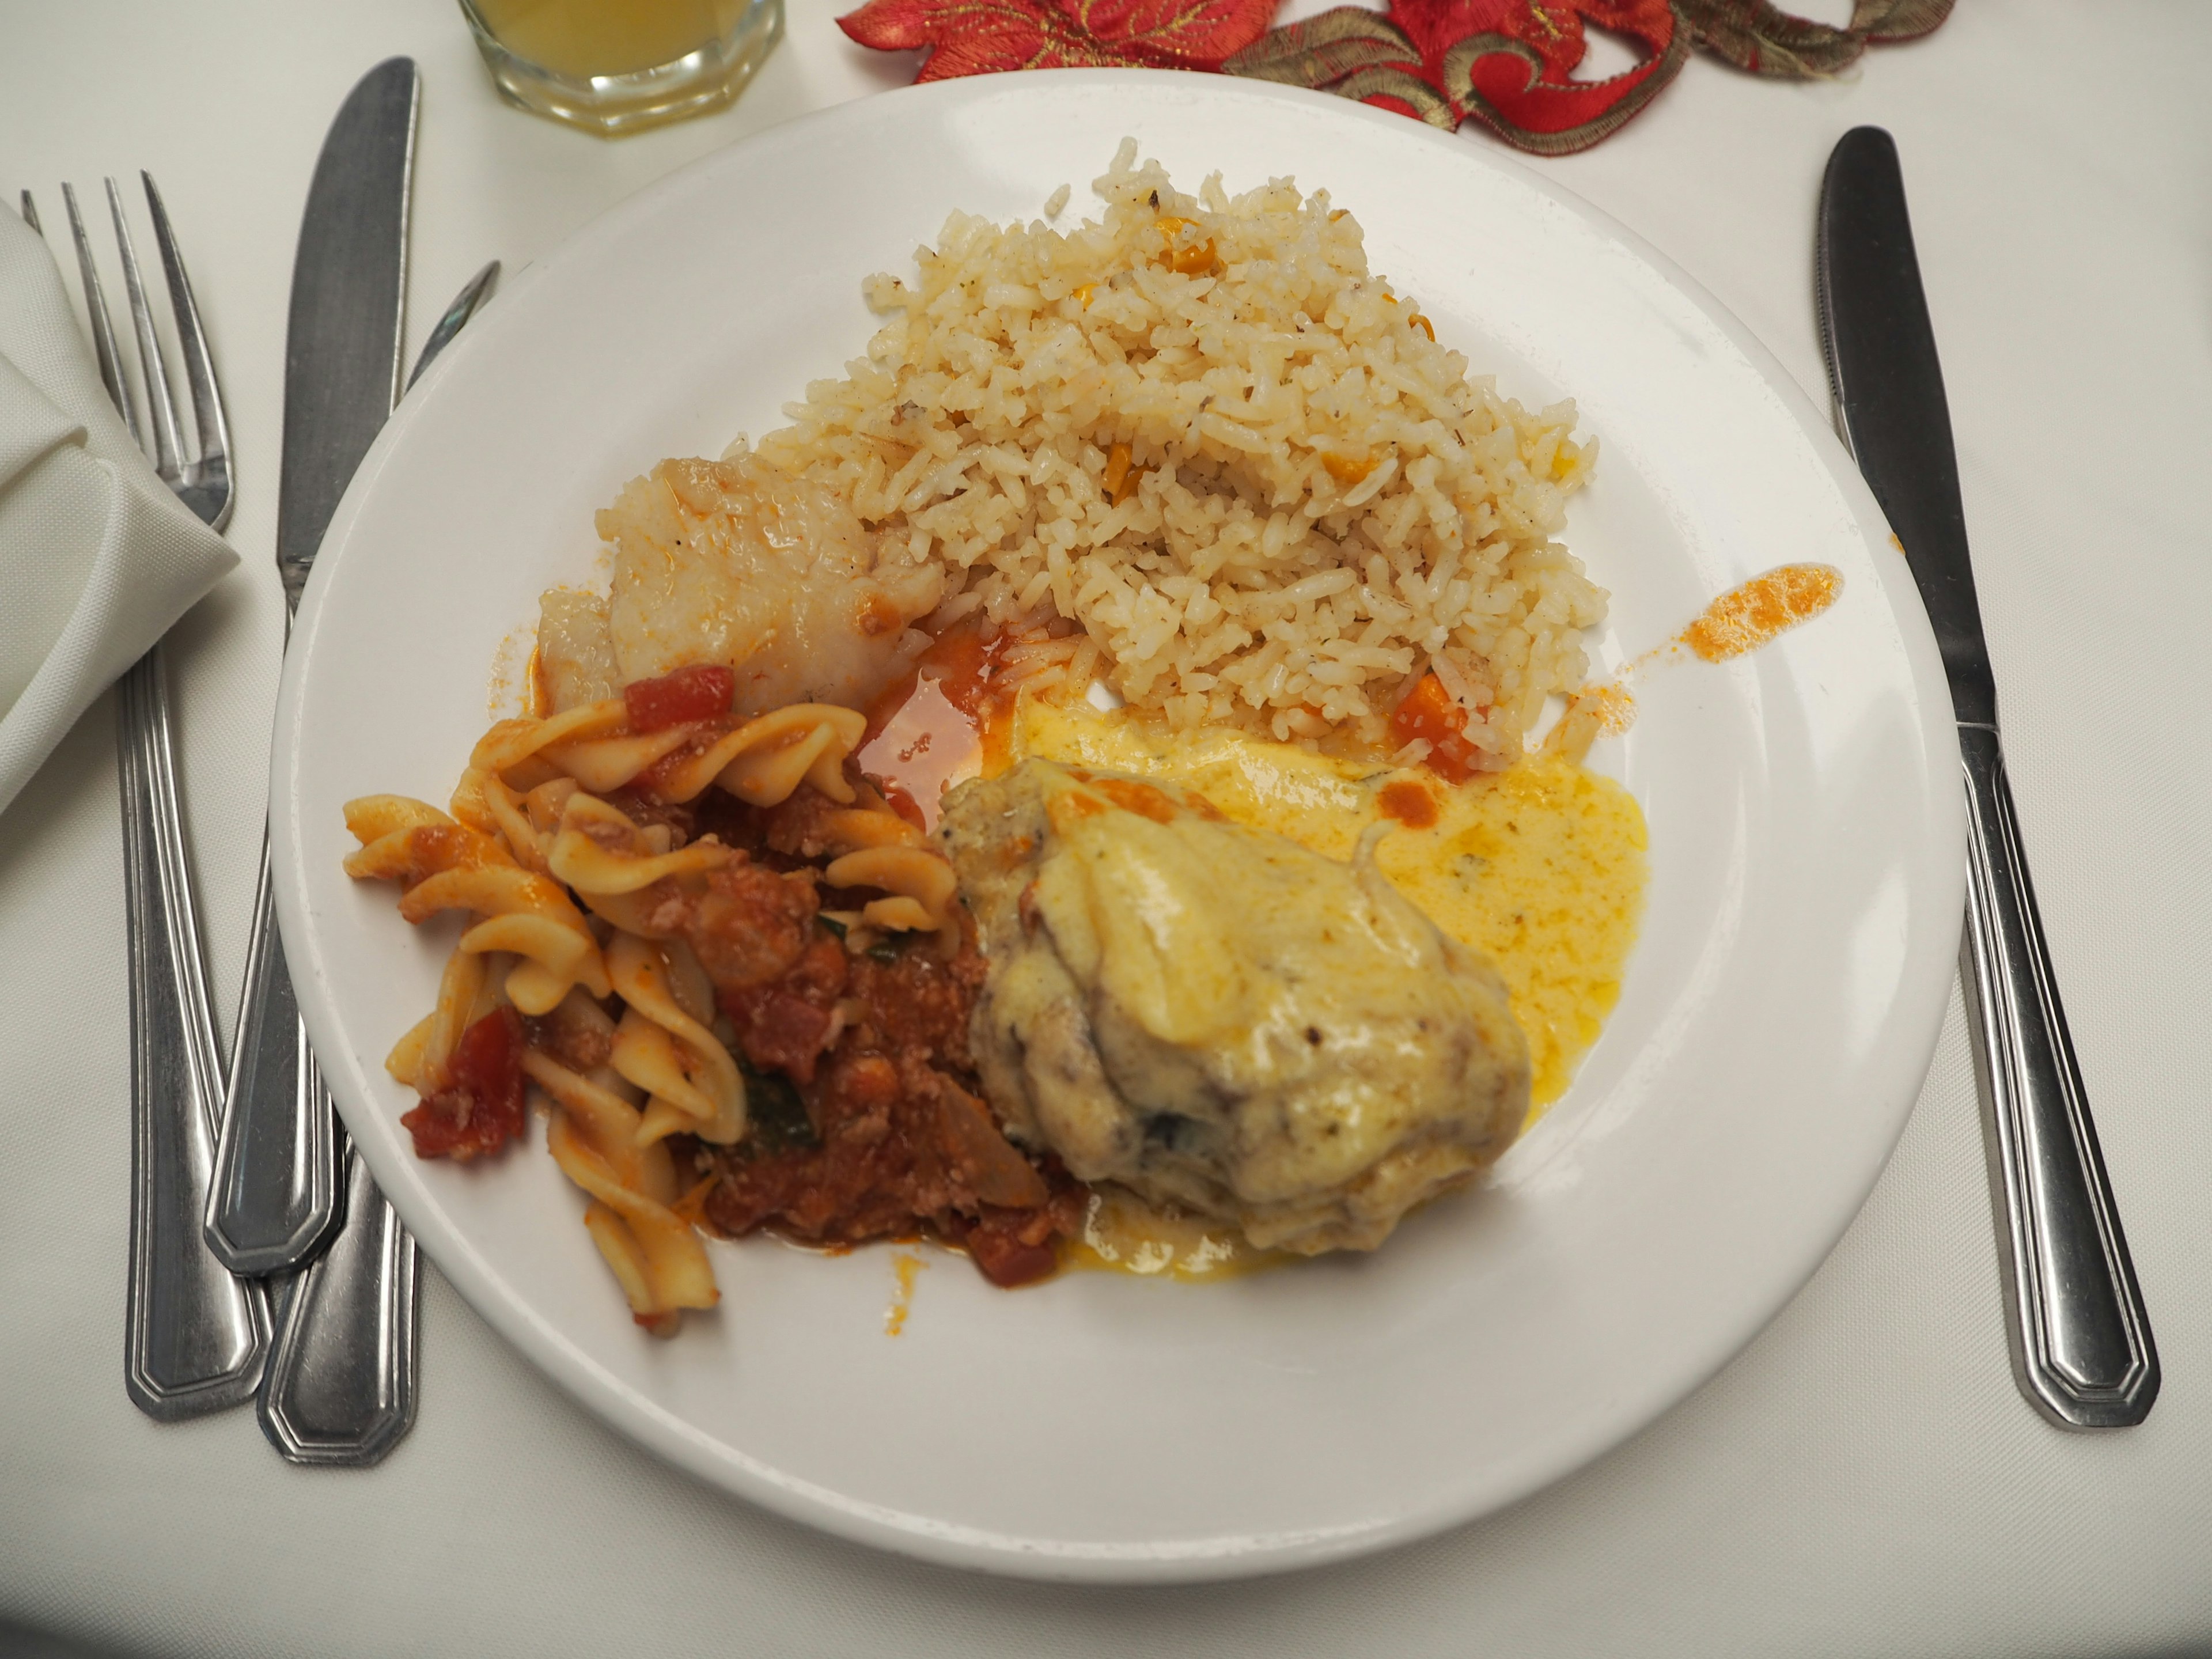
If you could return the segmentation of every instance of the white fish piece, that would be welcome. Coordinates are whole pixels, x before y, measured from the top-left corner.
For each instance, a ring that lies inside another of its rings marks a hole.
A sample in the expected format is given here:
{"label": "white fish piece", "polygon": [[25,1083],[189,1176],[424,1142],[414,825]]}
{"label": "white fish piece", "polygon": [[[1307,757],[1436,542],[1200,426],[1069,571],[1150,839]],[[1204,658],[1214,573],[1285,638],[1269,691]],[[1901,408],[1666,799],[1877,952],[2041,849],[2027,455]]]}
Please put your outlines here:
{"label": "white fish piece", "polygon": [[538,649],[539,676],[553,714],[611,698],[619,690],[607,600],[603,597],[573,588],[550,588],[541,595]]}
{"label": "white fish piece", "polygon": [[912,562],[898,543],[881,538],[861,522],[844,497],[811,477],[791,476],[753,454],[722,459],[671,459],[629,483],[596,523],[615,555],[608,617],[617,686],[697,664],[726,664],[737,673],[736,713],[744,717],[808,701],[862,709],[909,668],[928,642],[911,624],[937,607],[945,580],[938,565]]}

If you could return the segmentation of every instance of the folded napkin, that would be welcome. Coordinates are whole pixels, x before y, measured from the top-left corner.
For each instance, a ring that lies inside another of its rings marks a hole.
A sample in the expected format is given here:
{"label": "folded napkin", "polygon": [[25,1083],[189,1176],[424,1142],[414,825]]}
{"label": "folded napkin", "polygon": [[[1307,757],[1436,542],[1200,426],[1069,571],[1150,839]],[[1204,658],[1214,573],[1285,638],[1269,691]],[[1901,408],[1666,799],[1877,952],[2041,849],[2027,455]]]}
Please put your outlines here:
{"label": "folded napkin", "polygon": [[84,710],[237,562],[228,544],[184,507],[158,477],[110,404],[45,240],[10,212],[0,208],[0,812],[4,810]]}

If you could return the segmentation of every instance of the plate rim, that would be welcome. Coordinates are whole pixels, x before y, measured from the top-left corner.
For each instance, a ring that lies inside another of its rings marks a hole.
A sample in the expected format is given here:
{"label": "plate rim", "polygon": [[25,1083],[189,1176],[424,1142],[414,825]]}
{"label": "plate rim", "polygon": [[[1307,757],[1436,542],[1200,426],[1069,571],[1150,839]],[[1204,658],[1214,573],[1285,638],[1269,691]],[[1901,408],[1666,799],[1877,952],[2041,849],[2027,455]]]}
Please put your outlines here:
{"label": "plate rim", "polygon": [[[1935,790],[1929,848],[1956,849],[1928,874],[1950,888],[1948,944],[1905,961],[1887,1027],[1899,1085],[1833,1224],[1806,1234],[1800,1256],[1772,1278],[1786,1288],[1747,1304],[1707,1358],[1606,1425],[1469,1499],[1396,1512],[1390,1519],[1335,1529],[1212,1540],[1165,1553],[1141,1546],[1057,1546],[958,1525],[848,1498],[773,1467],[696,1427],[602,1367],[534,1308],[498,1285],[496,1270],[439,1206],[416,1215],[404,1200],[394,1207],[475,1310],[594,1416],[682,1469],[774,1512],[848,1540],[946,1565],[1028,1578],[1108,1583],[1191,1582],[1277,1573],[1376,1553],[1494,1514],[1586,1466],[1660,1420],[1735,1358],[1796,1297],[1859,1213],[1904,1130],[1932,1060],[1948,1002],[1964,903],[1966,817],[1956,790]],[[1301,105],[1316,117],[1370,125],[1432,148],[1454,164],[1499,171],[1561,207],[1654,271],[1729,340],[1788,411],[1862,528],[1889,533],[1886,517],[1830,424],[1773,353],[1706,288],[1644,238],[1565,185],[1489,147],[1329,94],[1257,80],[1194,80],[1188,71],[1097,68],[1022,72],[1026,94],[1002,75],[911,85],[814,111],[738,138],[663,176],[585,223],[520,272],[503,301],[536,286],[579,249],[618,235],[702,173],[732,166],[732,155],[803,143],[810,130],[890,118],[908,108],[1036,94],[1040,74],[1174,89],[1192,100],[1224,94]],[[280,683],[270,774],[274,890],[288,962],[314,963],[295,809],[300,708],[329,584],[325,568],[342,559],[386,463],[447,374],[480,348],[503,307],[496,303],[444,354],[380,432],[335,511],[300,607]],[[1900,560],[1894,575],[1877,563],[1875,575],[1897,623],[1921,714],[1918,733],[1933,777],[1955,776],[1955,734],[1947,682],[1924,609]],[[295,987],[312,1040],[334,1041],[343,1025],[319,974]],[[348,1124],[372,1107],[331,1091]]]}

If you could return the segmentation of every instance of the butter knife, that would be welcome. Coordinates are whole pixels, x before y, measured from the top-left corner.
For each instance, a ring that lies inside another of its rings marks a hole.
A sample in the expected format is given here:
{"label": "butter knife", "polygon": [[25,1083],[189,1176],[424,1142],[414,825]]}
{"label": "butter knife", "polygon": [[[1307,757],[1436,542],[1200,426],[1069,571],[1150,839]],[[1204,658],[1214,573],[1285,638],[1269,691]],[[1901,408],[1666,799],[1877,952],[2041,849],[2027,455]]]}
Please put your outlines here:
{"label": "butter knife", "polygon": [[[348,1221],[331,1244],[289,1281],[277,1312],[276,1334],[260,1397],[258,1417],[264,1433],[288,1460],[299,1463],[367,1468],[380,1461],[409,1430],[415,1416],[419,1267],[416,1245],[377,1188],[356,1149],[348,1151]],[[495,259],[472,276],[435,325],[406,383],[411,386],[488,298],[501,270]]]}
{"label": "butter knife", "polygon": [[[295,609],[326,526],[355,470],[386,419],[398,391],[409,196],[419,83],[413,61],[398,57],[378,65],[350,91],[325,139],[310,188],[295,263],[289,319],[276,556],[289,611]],[[333,1105],[305,1036],[274,921],[266,836],[205,1232],[210,1249],[234,1273],[270,1276],[297,1267],[325,1244],[341,1223],[340,1148]]]}
{"label": "butter knife", "polygon": [[[284,1285],[258,1405],[262,1429],[282,1452],[301,1462],[373,1462],[404,1433],[413,1418],[416,1246],[356,1164],[339,1188],[346,1146],[298,1015],[269,898],[265,839],[264,869],[230,1081],[226,1132],[205,1227],[211,1246],[229,1258],[276,1273],[338,1241]],[[386,419],[399,392],[410,190],[420,82],[411,59],[382,62],[350,91],[325,137],[310,186],[295,258],[288,325],[283,438],[276,552],[289,606],[295,606],[330,520],[356,467]],[[370,1352],[373,1369],[361,1387],[325,1388],[322,1353]]]}
{"label": "butter knife", "polygon": [[2055,1424],[2068,1429],[2118,1428],[2142,1422],[2157,1397],[2161,1375],[2150,1328],[2102,1158],[2034,900],[2002,757],[1993,677],[1978,612],[1945,392],[1914,247],[1896,147],[1885,130],[1861,126],[1839,140],[1827,166],[1819,206],[1816,276],[1820,332],[1840,430],[1904,548],[1945,661],[1960,741],[1968,810],[1968,913],[1961,956],[1974,1021],[1973,1048],[2006,1286],[2006,1316],[2015,1377],[2026,1398]]}

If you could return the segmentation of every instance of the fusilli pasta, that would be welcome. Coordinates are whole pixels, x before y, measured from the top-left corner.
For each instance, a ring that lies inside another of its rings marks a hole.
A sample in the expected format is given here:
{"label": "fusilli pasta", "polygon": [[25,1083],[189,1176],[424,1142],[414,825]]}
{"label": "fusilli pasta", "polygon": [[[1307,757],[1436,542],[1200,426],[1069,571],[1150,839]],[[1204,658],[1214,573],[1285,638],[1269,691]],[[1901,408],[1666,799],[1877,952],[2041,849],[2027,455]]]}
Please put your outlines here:
{"label": "fusilli pasta", "polygon": [[683,934],[691,907],[717,873],[745,863],[745,854],[708,836],[683,845],[668,823],[636,817],[610,795],[683,806],[714,786],[754,807],[777,807],[806,787],[819,797],[806,855],[828,860],[820,878],[833,887],[872,892],[847,920],[859,933],[957,933],[953,872],[923,835],[847,768],[866,729],[860,714],[827,705],[795,705],[732,726],[725,717],[638,732],[620,697],[543,718],[500,720],[476,745],[447,812],[403,796],[371,795],[348,804],[346,823],[362,846],[345,861],[349,875],[401,884],[400,915],[416,924],[452,909],[470,920],[446,966],[435,1008],[395,1046],[386,1066],[423,1096],[425,1111],[468,1114],[491,1085],[465,1073],[464,1041],[483,1019],[526,1017],[514,1062],[520,1079],[550,1109],[547,1146],[566,1176],[589,1196],[584,1223],[641,1326],[670,1333],[684,1311],[715,1305],[714,1278],[666,1140],[677,1133],[721,1146],[742,1141],[749,1127],[746,1086],[708,975]]}

